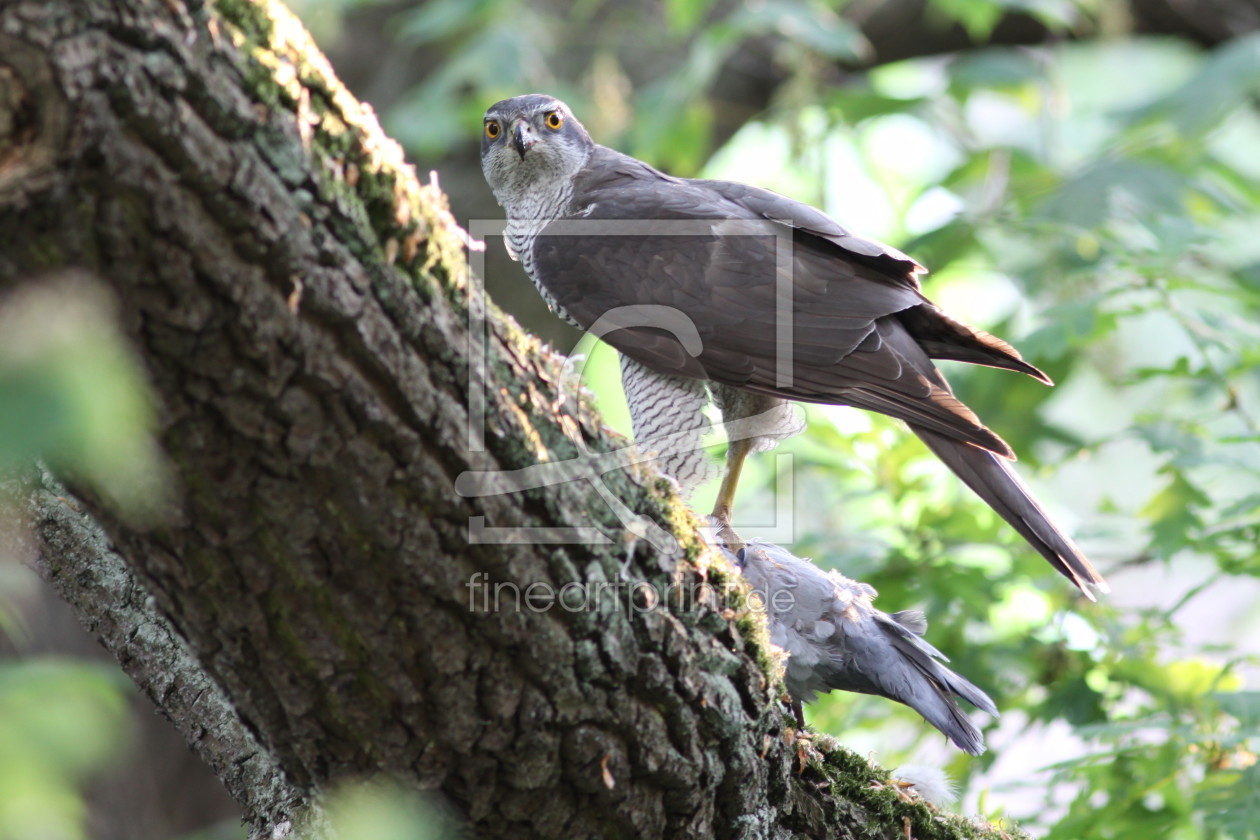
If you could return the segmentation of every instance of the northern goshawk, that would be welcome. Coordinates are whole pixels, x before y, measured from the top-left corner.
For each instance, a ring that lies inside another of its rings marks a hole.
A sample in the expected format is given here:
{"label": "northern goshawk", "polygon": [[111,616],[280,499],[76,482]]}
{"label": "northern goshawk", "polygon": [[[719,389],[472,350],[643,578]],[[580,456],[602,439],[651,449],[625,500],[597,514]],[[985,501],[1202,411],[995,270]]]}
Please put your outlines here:
{"label": "northern goshawk", "polygon": [[1049,518],[1008,464],[1015,457],[1010,447],[957,399],[931,359],[949,359],[1021,372],[1051,382],[1006,342],[947,316],[923,296],[916,276],[925,269],[894,248],[852,234],[819,210],[770,191],[734,182],[673,178],[638,160],[595,143],[563,101],[534,93],[500,101],[484,117],[481,156],[484,175],[507,215],[506,243],[555,313],[578,327],[594,331],[621,353],[624,384],[638,446],[659,451],[661,467],[687,491],[704,475],[706,461],[699,442],[707,426],[702,413],[710,399],[720,407],[730,440],[727,468],[714,513],[727,530],[739,468],[747,452],[770,447],[801,428],[789,400],[855,406],[902,419],[941,460],[1091,600],[1091,587],[1106,592],[1106,584],[1080,550]]}

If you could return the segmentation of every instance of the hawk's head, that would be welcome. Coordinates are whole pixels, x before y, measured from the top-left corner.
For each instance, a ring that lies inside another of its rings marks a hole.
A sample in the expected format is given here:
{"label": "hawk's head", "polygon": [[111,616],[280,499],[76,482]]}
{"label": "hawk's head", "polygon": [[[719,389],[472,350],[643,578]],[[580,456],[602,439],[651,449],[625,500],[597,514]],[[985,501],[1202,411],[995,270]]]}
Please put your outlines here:
{"label": "hawk's head", "polygon": [[484,116],[481,155],[483,173],[501,205],[507,206],[540,194],[553,194],[569,182],[588,160],[594,145],[585,129],[562,101],[543,94],[529,94],[501,101],[490,107]]}

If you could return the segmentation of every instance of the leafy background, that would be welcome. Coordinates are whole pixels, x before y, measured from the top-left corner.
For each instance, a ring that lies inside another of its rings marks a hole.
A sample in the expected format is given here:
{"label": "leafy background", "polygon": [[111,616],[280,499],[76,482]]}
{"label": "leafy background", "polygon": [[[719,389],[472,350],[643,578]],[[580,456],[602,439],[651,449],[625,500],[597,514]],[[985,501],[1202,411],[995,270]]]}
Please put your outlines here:
{"label": "leafy background", "polygon": [[[358,94],[371,101],[423,171],[436,169],[461,220],[498,217],[475,164],[480,115],[493,100],[538,89],[566,98],[599,140],[678,174],[731,178],[760,184],[825,208],[848,226],[897,245],[931,268],[925,291],[954,315],[1009,339],[1059,384],[1053,389],[1007,372],[948,365],[957,392],[1021,454],[1020,470],[1109,578],[1115,594],[1088,604],[893,421],[847,409],[810,408],[809,432],[750,465],[735,521],[758,525],[802,554],[876,586],[883,609],[925,608],[932,642],[996,699],[1004,717],[985,723],[990,752],[977,760],[954,752],[911,711],[882,700],[833,693],[808,710],[812,723],[889,767],[909,761],[943,764],[962,786],[961,810],[1013,821],[1047,838],[1246,838],[1260,836],[1260,691],[1256,691],[1260,534],[1260,34],[1243,34],[1207,47],[1187,37],[1138,35],[1117,2],[930,0],[916,26],[962,26],[974,47],[934,56],[882,62],[845,5],[812,0],[527,3],[516,0],[430,0],[419,5],[307,0],[293,4]],[[0,564],[0,617],[10,653],[0,664],[0,838],[111,836],[85,802],[137,739],[121,719],[131,691],[108,667],[34,653],[31,583],[14,564]],[[20,463],[35,453],[105,482],[124,505],[159,469],[145,457],[143,392],[101,304],[92,346],[0,341],[0,431],[0,463]],[[566,351],[578,338],[545,312],[523,276],[491,245],[486,280],[497,302]],[[628,430],[611,352],[584,342],[587,378],[613,427]],[[776,84],[765,108],[722,104],[731,73],[772,66]],[[1003,46],[995,28],[1015,10],[1049,32],[1037,46]],[[240,836],[223,807],[198,836]],[[120,474],[108,465],[120,446],[135,454]],[[788,520],[771,514],[791,488]],[[56,812],[32,835],[30,818]],[[35,303],[2,302],[0,315]]]}

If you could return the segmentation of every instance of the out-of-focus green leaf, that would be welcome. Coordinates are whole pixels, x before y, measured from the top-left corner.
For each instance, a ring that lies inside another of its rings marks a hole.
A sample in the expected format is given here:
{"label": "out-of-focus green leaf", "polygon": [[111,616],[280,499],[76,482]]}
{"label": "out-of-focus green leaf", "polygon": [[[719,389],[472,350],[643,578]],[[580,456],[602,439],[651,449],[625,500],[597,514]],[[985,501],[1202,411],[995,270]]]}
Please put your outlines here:
{"label": "out-of-focus green leaf", "polygon": [[112,305],[100,286],[81,280],[59,279],[30,284],[0,302],[0,470],[41,457],[65,471],[89,482],[124,511],[139,514],[144,506],[155,502],[164,488],[165,472],[150,436],[153,409],[136,361],[115,325]]}
{"label": "out-of-focus green leaf", "polygon": [[1241,728],[1252,735],[1260,735],[1260,691],[1238,691],[1234,692],[1223,692],[1213,695],[1215,699],[1224,711],[1238,719]]}
{"label": "out-of-focus green leaf", "polygon": [[1006,11],[1006,4],[989,0],[932,0],[930,6],[931,10],[961,24],[973,39],[982,40],[986,38]]}
{"label": "out-of-focus green leaf", "polygon": [[323,803],[332,830],[331,835],[344,840],[432,840],[458,836],[447,819],[432,806],[420,792],[405,789],[385,779],[375,781],[347,784],[332,793]]}
{"label": "out-of-focus green leaf", "polygon": [[1260,837],[1260,764],[1253,764],[1240,772],[1225,774],[1213,779],[1197,797],[1196,804],[1206,816],[1207,825],[1224,833],[1232,840],[1245,840]]}
{"label": "out-of-focus green leaf", "polygon": [[1201,510],[1211,506],[1212,500],[1204,491],[1189,481],[1181,470],[1169,469],[1170,480],[1139,512],[1152,522],[1152,546],[1162,557],[1169,557],[1182,549],[1194,544],[1202,525]]}
{"label": "out-of-focus green leaf", "polygon": [[491,13],[511,10],[513,0],[430,0],[409,10],[401,17],[401,24],[396,31],[400,39],[419,44],[433,42],[449,38],[465,30],[483,23]]}
{"label": "out-of-focus green leaf", "polygon": [[1069,353],[1075,348],[1098,339],[1113,330],[1119,317],[1109,309],[1106,296],[1097,296],[1063,303],[1047,311],[1047,324],[1021,341],[1021,345],[1032,357],[1051,359]]}
{"label": "out-of-focus green leaf", "polygon": [[1180,132],[1187,135],[1200,135],[1214,129],[1231,114],[1237,111],[1239,103],[1260,94],[1260,34],[1254,33],[1238,37],[1211,54],[1196,73],[1176,90],[1133,112],[1131,118],[1139,121],[1162,117],[1169,118]]}
{"label": "out-of-focus green leaf", "polygon": [[48,660],[0,663],[0,840],[27,840],[35,837],[56,840],[80,840],[87,837],[86,811],[78,789],[85,777],[117,752],[126,736],[122,676],[94,666]]}
{"label": "out-of-focus green leaf", "polygon": [[867,119],[882,116],[911,113],[927,103],[927,99],[915,97],[895,97],[883,95],[869,88],[844,88],[834,92],[830,98],[829,109],[838,113],[840,119],[852,126]]}
{"label": "out-of-focus green leaf", "polygon": [[830,58],[838,60],[858,60],[869,52],[869,45],[857,27],[839,16],[824,4],[810,0],[764,0],[760,3],[743,5],[729,20],[729,25],[742,34],[753,35],[777,34]]}
{"label": "out-of-focus green leaf", "polygon": [[1048,688],[1048,693],[1043,705],[1046,710],[1078,726],[1096,722],[1105,717],[1104,698],[1098,691],[1090,687],[1084,678],[1060,680]]}
{"label": "out-of-focus green leaf", "polygon": [[1103,224],[1118,203],[1139,207],[1144,214],[1178,214],[1184,211],[1188,185],[1185,177],[1166,168],[1141,161],[1120,159],[1097,162],[1067,181],[1044,201],[1039,209],[1039,215],[1082,228],[1092,228]]}
{"label": "out-of-focus green leaf", "polygon": [[686,32],[692,30],[704,17],[713,5],[713,0],[665,0],[663,6],[667,22],[674,32]]}
{"label": "out-of-focus green leaf", "polygon": [[[478,142],[479,134],[472,134],[472,128],[479,126],[485,109],[496,100],[522,94],[521,79],[547,79],[545,54],[552,41],[543,19],[525,14],[520,19],[495,17],[465,40],[459,52],[385,116],[384,123],[391,135],[407,146],[431,154],[445,148],[450,143],[452,126],[466,126],[470,136],[464,140],[471,144]],[[485,92],[482,98],[470,98],[465,94],[469,86]],[[570,91],[554,85],[551,92],[566,97]]]}
{"label": "out-of-focus green leaf", "polygon": [[677,77],[665,80],[640,92],[640,100],[646,112],[653,118],[637,122],[633,127],[631,137],[636,153],[675,173],[693,176],[702,164],[711,122],[711,114],[704,102],[680,95],[682,91],[707,83],[717,71],[722,59],[731,45],[714,42],[705,50],[695,52],[684,73]]}
{"label": "out-of-focus green leaf", "polygon": [[1028,84],[1043,82],[1046,74],[1045,66],[1028,53],[1015,52],[1005,49],[983,49],[961,54],[950,64],[949,71],[950,84],[957,95],[964,96],[972,90],[998,90],[1021,87]]}
{"label": "out-of-focus green leaf", "polygon": [[957,218],[934,230],[917,237],[905,245],[907,251],[915,254],[918,261],[936,271],[942,270],[956,260],[972,252],[976,245],[974,226],[965,219]]}
{"label": "out-of-focus green leaf", "polygon": [[1230,679],[1227,667],[1200,659],[1186,659],[1171,662],[1156,668],[1148,664],[1125,661],[1118,664],[1116,672],[1134,685],[1141,687],[1155,695],[1165,695],[1177,704],[1190,704],[1219,688],[1230,688],[1221,684],[1223,680]]}

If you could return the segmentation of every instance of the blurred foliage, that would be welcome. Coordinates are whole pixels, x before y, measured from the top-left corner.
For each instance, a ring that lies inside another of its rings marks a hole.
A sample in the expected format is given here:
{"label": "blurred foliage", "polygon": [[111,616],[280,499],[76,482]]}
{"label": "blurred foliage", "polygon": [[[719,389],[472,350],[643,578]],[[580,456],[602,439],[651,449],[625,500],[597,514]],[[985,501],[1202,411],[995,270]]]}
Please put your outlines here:
{"label": "blurred foliage", "polygon": [[[12,504],[12,473],[30,470],[37,457],[89,486],[128,517],[145,517],[165,481],[150,435],[152,406],[136,362],[117,328],[114,310],[103,288],[78,276],[47,276],[0,298],[0,510]],[[0,840],[71,840],[88,837],[88,816],[82,790],[87,779],[120,759],[127,742],[126,702],[130,683],[118,668],[71,660],[0,658]],[[29,642],[17,605],[27,578],[8,565],[22,558],[0,556],[0,633],[0,650]],[[19,527],[13,517],[0,517],[0,528]],[[0,544],[16,544],[1,533]]]}
{"label": "blurred foliage", "polygon": [[[870,50],[860,31],[822,0],[766,0],[756,3],[718,3],[713,0],[669,0],[663,3],[603,3],[589,0],[553,5],[514,0],[428,0],[396,16],[395,38],[406,44],[420,46],[443,57],[436,70],[417,83],[403,101],[383,114],[385,130],[418,155],[431,158],[465,141],[452,125],[477,125],[488,103],[532,90],[545,90],[570,102],[590,128],[608,142],[689,175],[705,163],[713,117],[710,106],[694,95],[714,82],[724,62],[754,37],[772,33],[782,39],[782,65],[821,72],[837,60],[858,59]],[[306,0],[295,7],[306,18],[335,6],[359,5],[363,0]],[[654,67],[653,80],[632,90],[630,79],[646,67]],[[630,120],[632,113],[652,118]],[[330,26],[326,38],[337,37]],[[650,32],[652,37],[629,36]]]}
{"label": "blurred foliage", "polygon": [[100,770],[124,746],[126,730],[125,677],[117,670],[76,662],[35,659],[21,662],[0,661],[0,840],[75,840],[88,837],[86,814],[79,787],[89,773]]}
{"label": "blurred foliage", "polygon": [[[417,155],[431,158],[465,142],[450,125],[478,125],[488,103],[525,92],[546,91],[567,101],[602,142],[684,175],[693,175],[706,163],[715,119],[713,105],[697,95],[717,83],[725,63],[760,38],[774,41],[769,61],[789,79],[782,89],[788,97],[810,97],[819,86],[835,79],[837,66],[859,65],[872,58],[872,48],[858,26],[841,14],[845,4],[834,0],[758,0],[751,2],[688,0],[607,3],[596,0],[556,3],[521,0],[424,0],[399,12],[390,24],[391,36],[404,44],[419,46],[438,58],[434,70],[415,82],[405,100],[382,114],[386,130]],[[1030,15],[1055,32],[1094,28],[1106,16],[1110,0],[932,0],[926,13],[932,27],[960,23],[975,38],[983,40],[1007,11]],[[291,4],[324,44],[338,38],[338,17],[355,7],[387,4],[388,0],[292,0]]]}
{"label": "blurred foliage", "polygon": [[78,277],[58,277],[27,285],[0,301],[0,471],[11,471],[38,458],[89,485],[125,513],[140,517],[159,496],[166,476],[150,436],[153,408],[135,358],[115,325],[115,312],[105,289]]}
{"label": "blurred foliage", "polygon": [[[1089,605],[893,421],[844,409],[810,407],[810,433],[749,464],[735,521],[764,523],[779,488],[793,487],[795,549],[878,587],[884,609],[926,608],[932,642],[952,656],[955,667],[993,693],[1005,715],[987,730],[992,751],[977,761],[946,749],[913,712],[876,699],[834,693],[811,708],[812,723],[890,766],[925,754],[946,763],[987,815],[1012,817],[1052,838],[1247,838],[1260,832],[1258,696],[1244,687],[1256,675],[1255,614],[1246,608],[1260,590],[1260,236],[1259,37],[1244,37],[1207,52],[1175,38],[1114,38],[1029,48],[990,48],[879,67],[837,83],[836,65],[868,56],[863,35],[829,3],[800,0],[754,3],[671,0],[656,4],[578,2],[562,14],[521,0],[429,0],[394,19],[396,37],[441,55],[437,68],[383,115],[388,128],[422,160],[471,142],[484,107],[500,98],[538,89],[566,98],[599,140],[675,172],[755,182],[821,206],[857,230],[893,242],[932,268],[925,291],[953,314],[1007,338],[1060,383],[1053,389],[1005,372],[947,365],[959,394],[1021,453],[1023,473],[1115,585],[1117,593]],[[712,154],[714,117],[704,96],[725,61],[752,37],[773,39],[773,60],[787,73],[770,108]],[[1115,3],[930,0],[929,18],[960,23],[981,42],[1009,8],[1030,12],[1057,33],[1116,28]],[[586,341],[586,377],[615,425],[626,431],[613,354]]]}
{"label": "blurred foliage", "polygon": [[326,798],[323,803],[329,829],[326,836],[344,840],[437,840],[460,835],[451,822],[421,794],[385,780],[374,780],[343,785]]}

